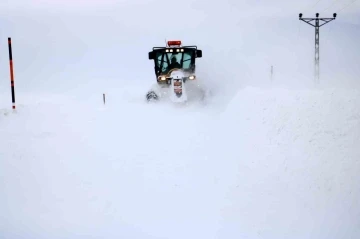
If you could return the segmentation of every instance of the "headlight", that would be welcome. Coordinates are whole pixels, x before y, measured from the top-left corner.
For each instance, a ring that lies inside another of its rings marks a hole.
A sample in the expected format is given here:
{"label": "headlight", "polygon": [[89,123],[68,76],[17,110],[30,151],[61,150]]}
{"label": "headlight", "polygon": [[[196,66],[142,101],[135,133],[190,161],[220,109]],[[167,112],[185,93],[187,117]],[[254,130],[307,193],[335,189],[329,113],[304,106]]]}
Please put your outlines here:
{"label": "headlight", "polygon": [[196,78],[194,77],[196,76],[193,75],[189,76],[190,81],[191,80],[194,80]]}
{"label": "headlight", "polygon": [[166,79],[166,77],[164,76],[159,76],[158,79],[162,81],[165,81]]}

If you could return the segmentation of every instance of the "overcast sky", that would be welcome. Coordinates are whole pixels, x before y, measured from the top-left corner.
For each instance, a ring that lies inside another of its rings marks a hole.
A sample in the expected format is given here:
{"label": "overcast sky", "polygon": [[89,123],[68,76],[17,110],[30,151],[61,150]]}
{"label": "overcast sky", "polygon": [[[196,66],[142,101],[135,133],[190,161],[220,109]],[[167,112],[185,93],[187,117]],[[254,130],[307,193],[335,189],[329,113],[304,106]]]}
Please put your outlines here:
{"label": "overcast sky", "polygon": [[[303,12],[305,16],[314,16],[316,11],[327,17],[340,10],[354,0],[319,0],[292,1],[286,0],[268,1],[264,0],[250,1],[241,1],[231,0],[225,1],[185,0],[179,1],[157,0],[86,0],[6,0],[0,2],[1,22],[0,36],[2,39],[0,61],[0,87],[7,91],[9,76],[7,45],[7,37],[12,37],[16,86],[20,90],[36,89],[64,91],[73,87],[83,87],[91,82],[102,86],[106,84],[111,85],[109,79],[115,79],[120,82],[126,80],[137,80],[147,84],[154,83],[153,64],[147,58],[147,53],[154,46],[163,46],[165,39],[179,39],[188,45],[198,45],[203,51],[204,58],[199,61],[199,70],[213,78],[233,79],[227,83],[256,84],[268,79],[270,66],[274,65],[279,82],[286,83],[310,84],[313,77],[314,29],[306,24],[298,20],[298,13]],[[343,74],[355,76],[359,73],[357,64],[360,53],[359,44],[360,0],[356,2],[338,13],[338,19],[321,28],[321,65],[322,75],[340,76],[349,77]]]}

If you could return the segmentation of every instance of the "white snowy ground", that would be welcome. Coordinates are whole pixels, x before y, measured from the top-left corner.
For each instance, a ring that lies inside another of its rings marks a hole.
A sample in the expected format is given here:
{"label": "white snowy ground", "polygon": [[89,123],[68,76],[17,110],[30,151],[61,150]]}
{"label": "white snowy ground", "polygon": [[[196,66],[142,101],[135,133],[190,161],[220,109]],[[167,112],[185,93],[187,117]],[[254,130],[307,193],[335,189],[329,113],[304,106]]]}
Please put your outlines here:
{"label": "white snowy ground", "polygon": [[0,131],[0,238],[34,239],[93,238],[169,238],[173,239],[248,238],[282,238],[351,239],[360,237],[360,91],[343,89],[305,90],[246,88],[239,90],[236,95],[220,103],[210,102],[206,105],[193,105],[187,108],[143,103],[144,92],[135,85],[126,85],[122,88],[107,92],[107,104],[103,106],[101,94],[88,97],[41,95],[18,93],[17,113],[11,113],[9,95],[3,95],[1,102]]}

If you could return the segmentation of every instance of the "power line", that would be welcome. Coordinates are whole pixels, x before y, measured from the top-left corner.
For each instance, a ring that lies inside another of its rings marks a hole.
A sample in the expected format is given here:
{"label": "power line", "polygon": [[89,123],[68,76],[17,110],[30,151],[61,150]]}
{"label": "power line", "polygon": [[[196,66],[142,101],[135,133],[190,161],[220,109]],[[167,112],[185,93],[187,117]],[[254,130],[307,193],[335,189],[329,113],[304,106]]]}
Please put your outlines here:
{"label": "power line", "polygon": [[353,0],[352,2],[348,2],[350,3],[346,5],[337,12],[340,12],[348,7],[357,1],[358,0]]}
{"label": "power line", "polygon": [[334,3],[336,3],[340,0],[336,0],[332,1],[332,2],[328,7],[323,10],[323,11],[327,11],[328,10],[333,6],[336,4]]}
{"label": "power line", "polygon": [[315,7],[320,1],[321,1],[323,0],[318,0],[311,8]]}
{"label": "power line", "polygon": [[303,12],[305,12],[311,9],[312,8],[313,8],[321,1],[323,0],[317,0],[314,4],[310,6],[303,10]]}

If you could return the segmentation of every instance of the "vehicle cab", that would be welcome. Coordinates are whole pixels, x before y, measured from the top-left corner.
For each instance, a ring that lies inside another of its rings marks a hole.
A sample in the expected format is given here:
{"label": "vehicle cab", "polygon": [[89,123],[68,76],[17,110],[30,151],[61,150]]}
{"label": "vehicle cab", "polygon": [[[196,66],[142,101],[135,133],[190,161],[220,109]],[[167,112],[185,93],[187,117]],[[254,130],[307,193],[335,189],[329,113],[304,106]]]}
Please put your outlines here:
{"label": "vehicle cab", "polygon": [[153,47],[153,50],[149,54],[149,60],[154,60],[154,68],[157,81],[160,84],[169,84],[170,75],[172,71],[179,70],[183,72],[187,77],[187,79],[194,80],[196,79],[195,71],[196,67],[196,58],[202,58],[202,51],[197,49],[197,46],[182,46],[181,41],[168,41],[166,47]]}

